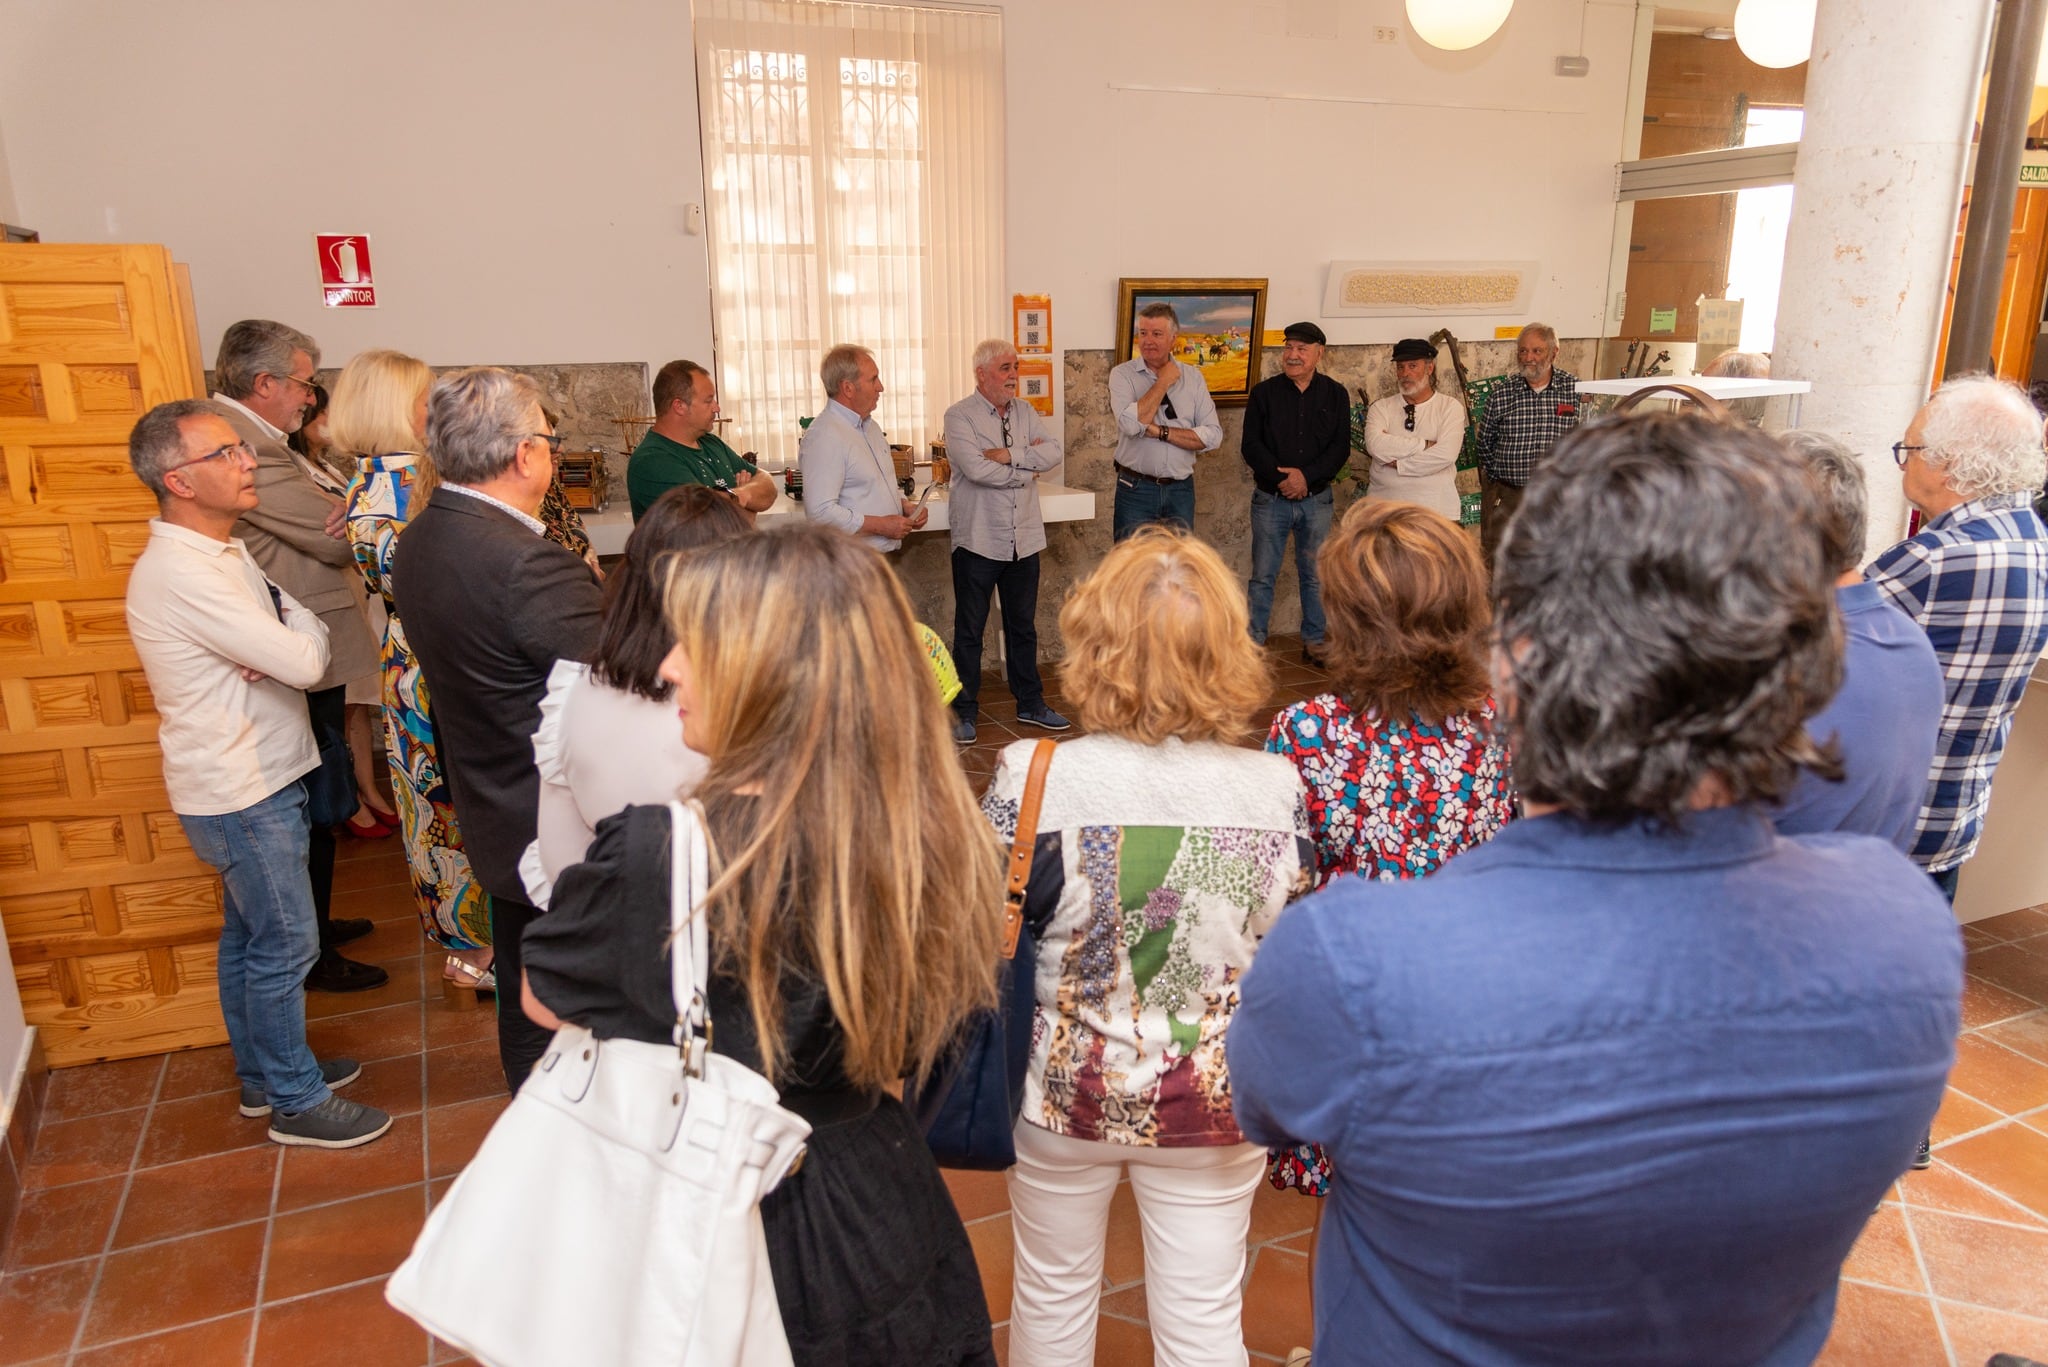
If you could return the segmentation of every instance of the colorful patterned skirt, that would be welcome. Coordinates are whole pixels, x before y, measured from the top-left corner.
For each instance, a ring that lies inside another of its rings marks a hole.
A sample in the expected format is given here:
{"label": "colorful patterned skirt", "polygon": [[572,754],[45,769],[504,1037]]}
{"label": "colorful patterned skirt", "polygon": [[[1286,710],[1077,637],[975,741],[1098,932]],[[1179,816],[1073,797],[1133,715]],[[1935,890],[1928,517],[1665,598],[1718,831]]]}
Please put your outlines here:
{"label": "colorful patterned skirt", "polygon": [[435,945],[454,950],[488,947],[491,943],[488,899],[474,875],[462,845],[451,794],[439,765],[424,676],[406,641],[397,615],[389,617],[381,652],[383,698],[387,750],[412,879],[425,934]]}

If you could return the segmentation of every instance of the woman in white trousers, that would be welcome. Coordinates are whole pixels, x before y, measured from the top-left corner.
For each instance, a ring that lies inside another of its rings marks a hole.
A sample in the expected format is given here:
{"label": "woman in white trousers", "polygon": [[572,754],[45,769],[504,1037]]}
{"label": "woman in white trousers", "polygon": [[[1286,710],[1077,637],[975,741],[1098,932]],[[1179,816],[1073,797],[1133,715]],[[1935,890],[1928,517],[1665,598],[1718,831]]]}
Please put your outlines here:
{"label": "woman in white trousers", "polygon": [[[1312,861],[1301,780],[1287,760],[1234,746],[1269,693],[1265,654],[1249,639],[1244,595],[1213,549],[1180,534],[1150,528],[1116,546],[1062,609],[1064,694],[1089,734],[1059,747],[1045,781],[1026,911],[1038,935],[1034,1045],[1009,1181],[1016,1263],[1008,1358],[1013,1367],[1086,1367],[1093,1363],[1109,1202],[1127,1174],[1142,1218],[1150,1326],[1159,1367],[1223,1367],[1247,1362],[1239,1319],[1251,1201],[1265,1168],[1265,1149],[1246,1143],[1233,1118],[1223,1049],[1241,975],[1287,901],[1306,888]],[[1013,839],[1033,744],[1021,741],[1007,750],[982,805],[1004,841]]]}

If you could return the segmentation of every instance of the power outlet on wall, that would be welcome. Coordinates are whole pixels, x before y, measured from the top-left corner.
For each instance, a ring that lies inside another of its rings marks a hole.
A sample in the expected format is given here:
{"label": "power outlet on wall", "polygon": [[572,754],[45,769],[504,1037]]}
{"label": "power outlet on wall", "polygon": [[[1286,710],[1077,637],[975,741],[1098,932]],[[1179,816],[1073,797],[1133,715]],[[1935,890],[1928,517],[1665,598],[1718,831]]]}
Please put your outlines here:
{"label": "power outlet on wall", "polygon": [[1391,26],[1375,26],[1374,31],[1374,38],[1377,43],[1395,43],[1398,38],[1398,30]]}

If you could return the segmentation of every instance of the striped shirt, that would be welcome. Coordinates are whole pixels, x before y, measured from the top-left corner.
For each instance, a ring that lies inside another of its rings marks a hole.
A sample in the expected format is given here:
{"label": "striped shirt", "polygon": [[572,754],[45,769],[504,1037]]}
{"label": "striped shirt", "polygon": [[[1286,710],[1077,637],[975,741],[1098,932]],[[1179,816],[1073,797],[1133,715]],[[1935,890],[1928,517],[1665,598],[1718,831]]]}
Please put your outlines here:
{"label": "striped shirt", "polygon": [[1549,384],[1538,392],[1518,373],[1509,375],[1491,389],[1477,435],[1477,449],[1483,475],[1497,482],[1517,486],[1526,485],[1535,467],[1556,441],[1579,424],[1582,415],[1574,375],[1553,367]]}
{"label": "striped shirt", "polygon": [[1993,776],[2029,675],[2048,646],[2048,530],[2032,509],[2030,493],[2013,492],[1969,500],[1930,520],[1917,535],[1890,548],[1866,569],[1866,578],[1925,629],[1945,675],[1946,694],[1928,793],[1918,817],[1910,856],[1933,873],[1958,866],[1974,852],[1982,831]]}

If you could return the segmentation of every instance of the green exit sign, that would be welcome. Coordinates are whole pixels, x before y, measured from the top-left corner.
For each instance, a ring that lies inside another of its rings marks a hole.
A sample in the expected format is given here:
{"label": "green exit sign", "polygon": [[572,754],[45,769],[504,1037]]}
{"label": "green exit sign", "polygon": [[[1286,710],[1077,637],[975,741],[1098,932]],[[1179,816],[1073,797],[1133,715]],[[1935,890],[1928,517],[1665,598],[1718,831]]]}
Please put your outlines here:
{"label": "green exit sign", "polygon": [[2023,164],[2019,169],[2019,184],[2023,186],[2030,185],[2048,185],[2048,164]]}

